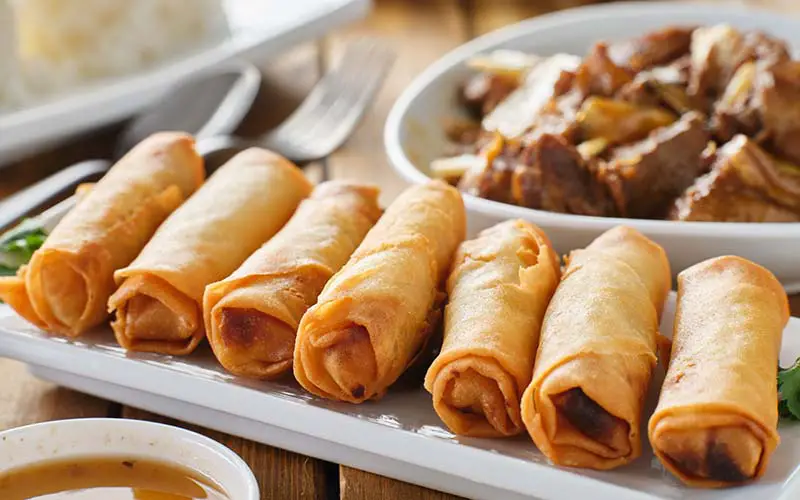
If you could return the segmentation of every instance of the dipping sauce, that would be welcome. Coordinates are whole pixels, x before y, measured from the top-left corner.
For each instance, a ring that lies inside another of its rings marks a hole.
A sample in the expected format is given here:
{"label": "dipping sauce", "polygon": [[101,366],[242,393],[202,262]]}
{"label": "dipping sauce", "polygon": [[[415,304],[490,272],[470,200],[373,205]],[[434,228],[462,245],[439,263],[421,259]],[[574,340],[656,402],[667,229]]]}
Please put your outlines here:
{"label": "dipping sauce", "polygon": [[198,499],[215,500],[232,500],[212,480],[190,470],[171,464],[148,460],[98,457],[94,458],[49,461],[0,473],[0,499],[5,500],[192,500]]}

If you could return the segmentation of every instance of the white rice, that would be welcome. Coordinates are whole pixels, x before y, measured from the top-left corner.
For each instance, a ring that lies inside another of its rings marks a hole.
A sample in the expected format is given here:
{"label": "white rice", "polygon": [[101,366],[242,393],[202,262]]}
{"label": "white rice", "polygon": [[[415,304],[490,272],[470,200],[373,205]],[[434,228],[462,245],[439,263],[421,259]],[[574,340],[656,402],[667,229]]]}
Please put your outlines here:
{"label": "white rice", "polygon": [[221,0],[0,0],[0,106],[18,106],[71,88],[94,79],[130,74],[223,37],[228,29]]}

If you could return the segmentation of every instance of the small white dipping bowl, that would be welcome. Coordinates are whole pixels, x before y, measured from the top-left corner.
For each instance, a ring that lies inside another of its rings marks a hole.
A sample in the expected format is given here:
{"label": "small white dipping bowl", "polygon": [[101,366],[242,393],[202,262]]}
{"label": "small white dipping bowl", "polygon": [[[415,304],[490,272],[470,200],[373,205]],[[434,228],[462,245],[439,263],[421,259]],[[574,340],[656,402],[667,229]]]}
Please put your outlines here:
{"label": "small white dipping bowl", "polygon": [[[447,143],[444,128],[445,120],[464,114],[457,102],[457,89],[471,72],[464,63],[473,56],[499,49],[517,49],[541,55],[568,53],[584,56],[595,42],[626,39],[672,25],[709,25],[725,23],[744,30],[761,30],[786,41],[797,57],[800,47],[800,17],[774,12],[751,10],[725,5],[710,4],[649,2],[626,2],[577,8],[533,18],[487,34],[455,49],[430,66],[411,83],[398,99],[388,117],[384,135],[385,145],[391,164],[407,180],[414,183],[428,182],[430,162],[443,155]],[[531,221],[545,230],[560,253],[583,247],[605,230],[621,224],[636,228],[662,245],[668,253],[674,274],[707,258],[728,254],[738,255],[757,262],[771,270],[789,291],[800,292],[800,223],[710,223],[594,217],[546,212],[465,195],[469,232],[472,236],[478,231],[506,219],[519,218]]]}
{"label": "small white dipping bowl", "polygon": [[259,500],[259,489],[253,473],[240,457],[228,448],[202,435],[176,427],[144,421],[106,418],[53,421],[16,428],[0,433],[0,472],[54,460],[60,461],[64,460],[96,457],[101,458],[129,458],[156,461],[179,466],[194,471],[213,480],[233,500]]}

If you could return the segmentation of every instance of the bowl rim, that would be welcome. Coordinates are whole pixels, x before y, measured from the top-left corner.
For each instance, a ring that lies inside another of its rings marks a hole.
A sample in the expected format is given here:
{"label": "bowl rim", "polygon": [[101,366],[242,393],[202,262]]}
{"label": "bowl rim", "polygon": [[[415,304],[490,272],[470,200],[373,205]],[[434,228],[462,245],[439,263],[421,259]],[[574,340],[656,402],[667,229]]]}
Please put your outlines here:
{"label": "bowl rim", "polygon": [[[577,25],[604,19],[613,14],[640,15],[670,15],[692,13],[711,16],[723,13],[739,17],[755,17],[767,23],[794,24],[800,29],[800,19],[791,19],[772,11],[747,7],[703,3],[679,4],[668,2],[626,2],[576,7],[524,20],[490,32],[456,47],[428,66],[405,88],[390,110],[384,128],[384,146],[391,164],[400,175],[411,183],[424,183],[432,180],[415,166],[405,153],[401,138],[405,118],[417,96],[438,79],[473,55],[490,50],[499,45],[524,37],[532,32],[564,25]],[[760,223],[677,221],[590,216],[550,212],[485,199],[462,192],[467,209],[498,218],[521,218],[562,228],[603,231],[618,225],[628,225],[652,234],[690,236],[701,236],[709,238],[756,237],[782,240],[788,237],[800,237],[800,223]]]}
{"label": "bowl rim", "polygon": [[[260,494],[258,483],[252,470],[240,456],[225,445],[197,432],[180,427],[152,421],[123,418],[101,417],[62,419],[34,423],[11,428],[0,432],[0,439],[4,439],[18,435],[24,436],[32,431],[37,431],[41,429],[79,427],[92,429],[99,425],[109,426],[116,430],[130,430],[143,429],[147,432],[163,432],[192,441],[219,458],[233,465],[236,470],[237,477],[246,493],[246,499],[258,499]],[[101,457],[112,457],[121,454],[112,448],[98,448],[96,456]],[[174,464],[192,469],[190,465],[164,457],[163,462]],[[221,487],[227,486],[219,482]],[[40,461],[45,462],[50,459]]]}

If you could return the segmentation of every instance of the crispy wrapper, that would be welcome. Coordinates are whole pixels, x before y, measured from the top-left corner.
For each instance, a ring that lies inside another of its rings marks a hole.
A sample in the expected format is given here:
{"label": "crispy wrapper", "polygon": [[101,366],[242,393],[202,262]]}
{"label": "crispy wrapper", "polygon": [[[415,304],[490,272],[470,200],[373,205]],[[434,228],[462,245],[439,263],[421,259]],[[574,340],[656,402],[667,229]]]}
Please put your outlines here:
{"label": "crispy wrapper", "polygon": [[402,374],[422,348],[432,331],[431,317],[435,315],[435,306],[453,254],[465,235],[465,213],[460,193],[440,180],[423,185],[411,187],[399,196],[369,233],[348,262],[326,285],[317,302],[303,317],[299,327],[294,355],[294,375],[304,388],[318,396],[356,403],[382,396],[390,385]]}
{"label": "crispy wrapper", "polygon": [[183,133],[158,133],[146,139],[127,154],[89,191],[80,193],[80,201],[60,222],[26,266],[22,267],[16,277],[0,278],[0,299],[10,304],[18,313],[37,326],[50,332],[71,337],[80,335],[108,318],[106,303],[115,288],[113,273],[133,260],[163,221],[202,184],[205,176],[202,159],[195,150],[193,138]]}
{"label": "crispy wrapper", "polygon": [[286,159],[268,151],[252,148],[237,155],[217,171],[208,182],[163,224],[135,260],[128,266],[115,272],[114,278],[120,286],[108,302],[109,311],[116,311],[116,319],[112,324],[118,342],[126,349],[178,355],[191,353],[205,336],[202,309],[202,298],[206,285],[226,277],[286,223],[302,199],[311,192],[312,186],[299,169]]}
{"label": "crispy wrapper", "polygon": [[218,360],[230,373],[255,378],[276,378],[291,369],[297,329],[302,316],[316,301],[325,284],[346,262],[381,215],[377,188],[339,181],[332,181],[319,185],[309,198],[302,202],[294,215],[281,231],[246,260],[230,277],[207,286],[204,297],[204,314],[208,339]]}
{"label": "crispy wrapper", "polygon": [[548,304],[559,281],[560,263],[546,235],[537,226],[521,220],[513,220],[499,224],[484,231],[475,239],[462,243],[454,260],[454,266],[447,283],[449,302],[445,310],[444,342],[440,353],[428,371],[424,385],[432,395],[435,410],[449,428],[457,434],[480,437],[494,437],[516,435],[524,430],[520,412],[520,395],[530,382],[542,321]]}
{"label": "crispy wrapper", "polygon": [[782,286],[768,270],[739,257],[728,256],[707,260],[684,271],[678,277],[678,300],[671,357],[657,408],[649,422],[648,433],[655,453],[667,469],[688,485],[700,487],[722,487],[745,482],[762,476],[770,457],[779,443],[776,376],[782,333],[789,316],[788,300]]}
{"label": "crispy wrapper", "polygon": [[663,249],[633,229],[618,227],[603,234],[585,249],[573,252],[545,316],[532,379],[522,398],[523,420],[536,445],[552,461],[561,465],[599,469],[610,469],[627,463],[639,456],[641,449],[640,424],[645,395],[657,358],[658,316],[671,281],[668,261]]}

